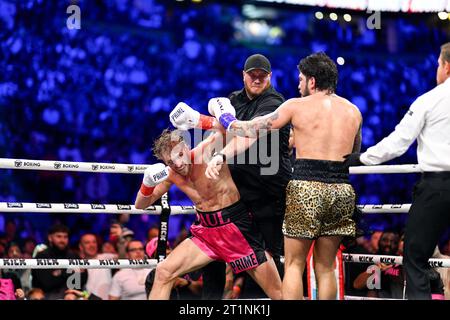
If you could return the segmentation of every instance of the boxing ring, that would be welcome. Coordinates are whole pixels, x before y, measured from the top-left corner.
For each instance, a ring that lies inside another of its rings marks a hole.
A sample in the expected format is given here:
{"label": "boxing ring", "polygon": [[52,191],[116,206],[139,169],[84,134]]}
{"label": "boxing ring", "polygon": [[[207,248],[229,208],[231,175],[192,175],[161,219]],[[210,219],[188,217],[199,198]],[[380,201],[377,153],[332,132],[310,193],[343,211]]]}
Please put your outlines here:
{"label": "boxing ring", "polygon": [[[134,205],[112,204],[53,203],[4,202],[0,202],[0,212],[5,213],[78,213],[101,214],[138,214],[159,215],[164,212],[168,215],[195,214],[195,206],[172,206],[163,202],[161,206],[150,206],[144,210],[136,209]],[[150,270],[156,267],[158,260],[154,259],[133,260],[129,259],[112,259],[108,260],[86,259],[6,259],[0,259],[0,269],[96,269],[146,268]],[[0,158],[0,169],[35,170],[104,173],[143,174],[148,165],[125,164],[57,161]],[[387,165],[354,167],[350,167],[350,174],[383,174],[406,173],[420,173],[421,171],[417,164],[407,165]],[[390,256],[363,254],[347,254],[343,253],[343,263],[378,263],[402,265],[403,256]],[[365,204],[358,206],[364,214],[408,213],[411,204]],[[429,259],[429,265],[434,268],[450,268],[450,259]],[[345,300],[372,300],[378,298],[355,297],[345,296]]]}

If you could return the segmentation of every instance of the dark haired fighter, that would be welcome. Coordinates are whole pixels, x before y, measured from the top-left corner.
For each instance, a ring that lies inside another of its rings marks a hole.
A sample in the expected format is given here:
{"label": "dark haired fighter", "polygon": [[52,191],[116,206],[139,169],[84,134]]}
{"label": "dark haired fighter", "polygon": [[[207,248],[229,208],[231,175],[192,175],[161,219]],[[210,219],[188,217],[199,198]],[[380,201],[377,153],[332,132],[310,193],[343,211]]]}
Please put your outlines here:
{"label": "dark haired fighter", "polygon": [[[317,53],[302,59],[299,65],[299,90],[302,98],[288,99],[273,113],[247,121],[238,121],[232,114],[232,106],[227,98],[215,98],[210,100],[210,108],[211,112],[228,131],[243,136],[255,137],[262,133],[262,130],[271,130],[280,128],[289,123],[292,125],[296,148],[296,159],[293,176],[287,187],[286,211],[283,226],[283,231],[285,238],[285,273],[282,286],[282,299],[303,299],[302,275],[306,264],[307,255],[312,242],[316,240],[314,247],[314,263],[318,286],[319,299],[336,299],[336,280],[333,265],[337,251],[343,236],[355,236],[355,223],[352,219],[355,203],[355,193],[349,182],[348,167],[343,165],[344,155],[360,149],[362,116],[358,108],[347,100],[335,94],[338,76],[337,68],[333,61],[324,53]],[[217,178],[223,157],[213,157],[206,172],[207,177]]]}

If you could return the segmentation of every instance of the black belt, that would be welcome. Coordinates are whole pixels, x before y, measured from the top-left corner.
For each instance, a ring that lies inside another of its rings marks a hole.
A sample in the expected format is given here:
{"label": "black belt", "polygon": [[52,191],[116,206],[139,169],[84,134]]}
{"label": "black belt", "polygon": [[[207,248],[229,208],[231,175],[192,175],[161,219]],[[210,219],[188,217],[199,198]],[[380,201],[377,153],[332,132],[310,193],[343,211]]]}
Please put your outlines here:
{"label": "black belt", "polygon": [[434,178],[449,179],[450,177],[450,171],[443,171],[439,172],[423,172],[422,175],[423,178]]}

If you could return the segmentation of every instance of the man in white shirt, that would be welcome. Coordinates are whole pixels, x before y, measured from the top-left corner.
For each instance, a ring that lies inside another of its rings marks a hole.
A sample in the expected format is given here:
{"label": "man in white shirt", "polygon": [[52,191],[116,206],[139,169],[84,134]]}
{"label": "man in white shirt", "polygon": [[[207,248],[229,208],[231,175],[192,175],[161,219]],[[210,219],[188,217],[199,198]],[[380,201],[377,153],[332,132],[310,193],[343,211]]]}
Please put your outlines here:
{"label": "man in white shirt", "polygon": [[410,211],[405,233],[404,263],[407,276],[407,299],[431,299],[430,284],[427,272],[429,267],[428,262],[440,238],[450,224],[450,43],[446,43],[441,48],[441,52],[438,60],[437,79],[437,86],[417,99],[392,133],[376,145],[361,154],[355,153],[347,156],[346,164],[350,166],[365,165],[376,165],[392,159],[402,155],[417,138],[418,146],[417,153],[419,166],[423,172],[422,178],[414,189],[414,198]]}
{"label": "man in white shirt", "polygon": [[[95,295],[103,300],[107,300],[112,280],[111,269],[87,269],[88,275],[86,286],[86,290],[90,293]],[[88,233],[81,236],[79,246],[80,254],[81,258],[86,259],[117,259],[117,255],[109,253],[104,253],[98,254],[98,244],[96,236],[93,234]]]}
{"label": "man in white shirt", "polygon": [[[109,300],[146,300],[145,281],[150,269],[142,268],[134,269],[133,267],[128,269],[122,269],[115,274],[112,279],[112,283],[109,294]],[[140,260],[145,258],[144,246],[142,242],[137,240],[132,240],[127,245],[126,249],[128,258],[135,260]]]}

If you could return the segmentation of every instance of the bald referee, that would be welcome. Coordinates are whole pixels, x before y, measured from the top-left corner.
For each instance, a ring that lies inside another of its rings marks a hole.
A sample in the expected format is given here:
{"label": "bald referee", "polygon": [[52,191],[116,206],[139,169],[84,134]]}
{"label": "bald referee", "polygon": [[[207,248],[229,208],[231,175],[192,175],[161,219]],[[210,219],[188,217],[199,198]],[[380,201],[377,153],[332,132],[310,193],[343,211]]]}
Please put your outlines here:
{"label": "bald referee", "polygon": [[348,155],[346,162],[349,166],[366,165],[376,165],[392,159],[402,155],[417,138],[418,145],[417,154],[419,166],[423,172],[421,179],[414,188],[413,201],[410,211],[405,233],[405,241],[404,262],[407,278],[406,286],[408,299],[423,300],[431,299],[430,280],[426,270],[430,268],[428,262],[441,236],[450,225],[450,60],[450,42],[442,45],[438,61],[437,78],[437,86],[417,99],[392,133],[376,145],[361,154],[355,153]]}

